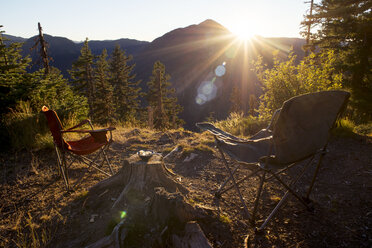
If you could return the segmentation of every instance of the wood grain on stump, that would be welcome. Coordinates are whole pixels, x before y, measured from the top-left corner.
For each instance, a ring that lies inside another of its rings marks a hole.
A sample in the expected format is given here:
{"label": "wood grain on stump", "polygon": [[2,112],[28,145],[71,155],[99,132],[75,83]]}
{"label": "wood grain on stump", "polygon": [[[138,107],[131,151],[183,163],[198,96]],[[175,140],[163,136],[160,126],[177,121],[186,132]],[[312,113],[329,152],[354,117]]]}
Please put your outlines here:
{"label": "wood grain on stump", "polygon": [[[175,180],[173,173],[169,173],[165,166],[161,155],[155,154],[147,161],[143,160],[136,154],[124,161],[123,165],[119,172],[113,176],[99,183],[90,190],[97,193],[120,188],[120,192],[110,211],[113,213],[124,209],[128,212],[128,217],[120,221],[113,230],[110,236],[105,237],[90,245],[89,248],[106,247],[138,247],[161,246],[176,247],[181,244],[185,247],[211,247],[200,227],[197,223],[190,224],[189,222],[195,220],[200,214],[195,208],[186,201],[185,196],[189,190]],[[147,238],[132,240],[134,236],[142,235]],[[175,231],[178,235],[174,235]]]}

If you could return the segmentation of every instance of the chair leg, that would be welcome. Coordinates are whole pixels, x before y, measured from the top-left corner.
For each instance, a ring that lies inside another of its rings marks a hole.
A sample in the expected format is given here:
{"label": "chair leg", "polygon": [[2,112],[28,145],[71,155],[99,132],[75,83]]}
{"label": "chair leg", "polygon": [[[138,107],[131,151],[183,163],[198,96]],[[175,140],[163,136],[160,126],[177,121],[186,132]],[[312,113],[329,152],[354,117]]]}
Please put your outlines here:
{"label": "chair leg", "polygon": [[67,191],[69,191],[70,190],[68,177],[67,166],[65,155],[65,153],[60,151],[60,150],[55,144],[55,150],[57,155],[57,159],[59,171],[60,176],[61,176],[64,181]]}
{"label": "chair leg", "polygon": [[[227,191],[220,192],[222,191],[222,190],[225,186],[231,179],[231,175],[223,182],[215,193],[215,195],[217,198],[221,197],[222,193]],[[233,176],[237,170],[237,169],[241,166],[237,165],[232,172]]]}
{"label": "chair leg", "polygon": [[103,151],[104,157],[109,167],[111,174],[112,175],[114,175],[114,172],[112,168],[111,164],[105,151]]}
{"label": "chair leg", "polygon": [[[75,183],[73,187],[76,187],[81,181],[86,173],[91,167],[106,175],[107,176],[112,176],[113,174],[113,170],[105,152],[105,149],[107,148],[102,148],[98,153],[93,159],[90,159],[84,156],[76,156],[77,159],[82,162],[86,164],[88,167],[87,169],[83,174]],[[101,169],[103,164],[104,164],[105,159],[108,164],[110,169],[111,174],[106,172],[105,171]],[[102,165],[97,164],[95,161],[102,153],[104,157],[103,156]]]}
{"label": "chair leg", "polygon": [[[245,181],[246,180],[256,175],[260,170],[261,169],[257,169],[253,171],[249,174],[245,176],[241,179],[237,181],[236,180],[236,185],[238,185]],[[221,197],[222,194],[228,191],[233,188],[234,188],[234,185],[232,185],[228,187],[223,190],[220,191],[220,190],[215,193],[216,197]],[[230,177],[229,178],[230,180]]]}
{"label": "chair leg", "polygon": [[309,188],[305,198],[306,201],[310,202],[309,196],[310,196],[312,189],[316,179],[318,173],[321,165],[322,159],[326,153],[326,148],[324,148],[319,158],[315,171],[313,176],[312,181]]}
{"label": "chair leg", "polygon": [[292,189],[283,181],[276,175],[274,174],[272,174],[276,180],[277,179],[292,195],[293,195],[308,209],[310,209],[307,202],[301,197]]}
{"label": "chair leg", "polygon": [[70,191],[70,187],[69,182],[67,166],[66,157],[66,155],[63,151],[62,156],[63,166],[61,167],[62,169],[62,175],[65,182],[67,191]]}
{"label": "chair leg", "polygon": [[108,173],[99,168],[100,167],[102,167],[94,161],[96,159],[92,160],[84,156],[80,155],[81,156],[76,158],[81,162],[82,162],[88,166],[88,170],[91,167],[106,175],[106,176],[110,176],[112,175]]}
{"label": "chair leg", "polygon": [[289,194],[289,191],[286,191],[286,192],[282,198],[272,211],[261,226],[255,230],[259,232],[261,231],[265,228],[267,224],[270,220],[275,214],[279,209],[283,203],[284,203],[287,198]]}
{"label": "chair leg", "polygon": [[237,184],[236,183],[235,179],[229,166],[228,165],[227,161],[220,147],[217,144],[217,147],[220,153],[223,160],[225,166],[227,170],[228,171],[234,186],[236,190],[243,205],[245,213],[248,219],[249,217],[250,219],[250,215],[248,209],[240,191],[240,190]]}
{"label": "chair leg", "polygon": [[[281,199],[269,215],[264,222],[256,231],[262,231],[270,220],[280,208],[285,201],[289,195],[289,193],[293,193],[294,192],[290,192],[287,188],[287,190]],[[290,182],[288,187],[291,187],[297,183],[299,179],[303,176],[312,162],[314,158],[314,155],[303,168],[299,176]],[[278,173],[275,173],[271,171],[268,171],[273,174],[275,174],[267,178],[267,180],[268,180],[273,177],[278,175]],[[293,194],[298,198],[299,197],[297,194]],[[308,206],[306,203],[306,207],[308,208]],[[284,170],[280,171],[283,172]],[[291,165],[290,165],[291,167],[293,166]],[[286,187],[285,183],[283,186],[285,185]]]}
{"label": "chair leg", "polygon": [[266,175],[266,171],[263,171],[263,173],[261,177],[259,186],[257,192],[253,210],[251,220],[251,224],[254,225],[255,221],[256,214],[258,206],[259,201],[261,194]]}
{"label": "chair leg", "polygon": [[62,176],[62,168],[63,164],[62,166],[62,161],[60,153],[56,145],[54,145],[57,157],[58,168],[59,170],[59,175]]}

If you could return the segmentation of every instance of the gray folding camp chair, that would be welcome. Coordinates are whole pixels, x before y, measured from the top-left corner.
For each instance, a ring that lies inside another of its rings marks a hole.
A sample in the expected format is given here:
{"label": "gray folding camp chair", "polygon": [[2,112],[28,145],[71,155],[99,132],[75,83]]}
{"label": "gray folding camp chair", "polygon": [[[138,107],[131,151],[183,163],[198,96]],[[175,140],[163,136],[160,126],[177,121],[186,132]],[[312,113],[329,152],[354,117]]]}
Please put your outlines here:
{"label": "gray folding camp chair", "polygon": [[[345,108],[350,94],[344,91],[323,91],[315,93],[306,94],[294,97],[284,102],[282,108],[275,112],[269,126],[248,139],[241,139],[219,129],[208,123],[196,123],[199,128],[210,132],[215,136],[216,144],[229,175],[216,192],[214,196],[219,197],[230,189],[235,188],[243,205],[245,213],[253,226],[264,182],[275,178],[287,191],[263,223],[257,230],[262,230],[285,201],[290,193],[311,210],[309,198],[320,167],[321,161],[326,152],[327,145],[331,130]],[[260,178],[252,213],[249,212],[238,185],[254,176],[258,176]],[[300,196],[292,187],[302,177],[317,154],[320,154],[313,177],[305,197]],[[302,165],[301,174],[287,183],[279,175],[297,165]],[[252,171],[237,182],[234,176],[241,165]],[[238,165],[235,169],[231,169],[225,157],[225,153],[231,157]],[[232,181],[232,186],[226,187],[228,181]],[[307,163],[299,163],[307,159]]]}

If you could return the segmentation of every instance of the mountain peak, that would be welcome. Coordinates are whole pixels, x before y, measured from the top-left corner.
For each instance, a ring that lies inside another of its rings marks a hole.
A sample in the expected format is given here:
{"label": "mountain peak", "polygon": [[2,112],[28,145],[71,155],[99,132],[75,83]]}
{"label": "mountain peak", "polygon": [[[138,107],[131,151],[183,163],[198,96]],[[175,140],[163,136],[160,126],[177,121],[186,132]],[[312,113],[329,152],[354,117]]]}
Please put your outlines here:
{"label": "mountain peak", "polygon": [[198,24],[198,26],[202,26],[215,27],[223,27],[222,25],[215,21],[211,19],[206,19],[206,20]]}

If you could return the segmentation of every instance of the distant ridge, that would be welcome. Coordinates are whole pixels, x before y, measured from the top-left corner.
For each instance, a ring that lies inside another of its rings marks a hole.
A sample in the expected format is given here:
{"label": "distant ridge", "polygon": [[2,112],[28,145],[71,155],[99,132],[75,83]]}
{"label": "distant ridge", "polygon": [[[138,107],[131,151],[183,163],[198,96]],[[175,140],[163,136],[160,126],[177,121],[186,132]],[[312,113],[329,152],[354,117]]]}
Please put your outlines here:
{"label": "distant ridge", "polygon": [[[129,39],[107,40],[100,41],[94,40],[89,41],[89,45],[94,55],[99,55],[105,47],[110,54],[117,43],[129,54],[133,55],[133,61],[136,65],[134,71],[136,78],[142,80],[141,87],[146,90],[146,83],[151,73],[154,62],[160,60],[166,67],[166,72],[171,75],[172,86],[176,88],[179,101],[184,108],[181,118],[186,119],[186,127],[192,129],[195,122],[204,120],[212,111],[217,119],[226,118],[230,105],[230,94],[233,87],[237,86],[241,90],[244,108],[248,110],[249,94],[259,95],[261,91],[261,86],[252,70],[251,62],[261,55],[269,66],[272,62],[273,51],[279,50],[279,56],[284,57],[292,50],[300,60],[303,56],[302,45],[306,42],[302,39],[296,38],[271,38],[257,37],[244,45],[224,26],[213,20],[208,19],[198,24],[194,24],[183,28],[178,28],[168,32],[150,42]],[[65,76],[69,77],[67,70],[71,68],[71,63],[78,58],[83,42],[76,43],[66,38],[45,35],[45,39],[49,44],[49,55],[55,60],[50,64],[60,69]],[[212,96],[201,104],[197,100],[198,92],[203,84],[213,80],[213,85],[216,89]],[[24,39],[20,37],[8,36],[15,41],[25,42],[23,49],[24,54],[29,54],[35,37]],[[220,77],[216,76],[215,71],[217,66],[223,66],[227,72]],[[36,58],[37,53],[33,52],[31,57]]]}
{"label": "distant ridge", "polygon": [[[77,60],[80,55],[80,51],[83,45],[83,42],[76,42],[71,40],[64,37],[52,36],[44,33],[44,37],[48,44],[48,54],[53,60],[50,64],[55,67],[61,70],[61,71],[65,77],[69,77],[68,71],[71,67],[72,63]],[[103,49],[107,49],[109,54],[113,51],[114,47],[119,44],[123,50],[124,48],[128,54],[135,54],[137,53],[150,42],[144,41],[140,41],[132,39],[124,39],[99,41],[93,40],[89,41],[89,45],[91,49],[93,54],[98,55],[102,52]],[[23,55],[31,55],[33,62],[37,61],[38,55],[36,50],[31,51],[31,49],[35,43],[37,36],[34,36],[28,39],[23,38],[9,35],[3,35],[8,38],[13,42],[24,42],[22,49]],[[40,65],[34,64],[31,69],[31,71],[37,70]]]}
{"label": "distant ridge", "polygon": [[[250,94],[260,95],[261,86],[252,70],[250,63],[260,55],[264,57],[265,62],[270,64],[274,50],[280,50],[279,55],[285,58],[291,49],[300,58],[304,55],[301,48],[304,43],[304,39],[290,38],[268,38],[258,37],[246,45],[247,52],[244,47],[228,29],[210,18],[200,23],[173,30],[154,40],[135,56],[137,76],[146,83],[151,72],[153,63],[158,60],[165,64],[167,72],[171,75],[172,85],[176,88],[179,101],[185,107],[182,116],[186,121],[189,128],[193,128],[195,122],[204,120],[212,111],[217,119],[226,118],[230,105],[229,99],[232,87],[236,86],[242,89],[242,97],[247,110]],[[214,80],[214,84],[217,88],[214,98],[209,100],[202,104],[198,104],[196,98],[203,82]],[[225,62],[226,74],[221,77],[216,77],[214,70]],[[248,54],[248,62],[244,55]],[[145,83],[142,88],[146,88]]]}

